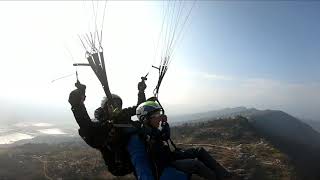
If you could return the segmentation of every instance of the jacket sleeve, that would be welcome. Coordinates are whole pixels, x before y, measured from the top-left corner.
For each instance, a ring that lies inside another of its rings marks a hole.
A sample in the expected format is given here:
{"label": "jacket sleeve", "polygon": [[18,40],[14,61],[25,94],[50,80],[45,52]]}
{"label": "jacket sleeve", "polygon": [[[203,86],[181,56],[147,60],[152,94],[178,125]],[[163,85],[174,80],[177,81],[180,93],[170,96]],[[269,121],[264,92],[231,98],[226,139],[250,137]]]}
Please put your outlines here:
{"label": "jacket sleeve", "polygon": [[82,128],[86,129],[91,126],[92,122],[90,117],[87,112],[86,108],[83,103],[82,105],[78,106],[72,106],[72,108],[71,109],[77,122],[81,129]]}
{"label": "jacket sleeve", "polygon": [[137,177],[138,180],[153,180],[155,179],[152,173],[150,160],[149,159],[144,144],[140,138],[137,134],[130,136],[130,138],[127,147],[127,149],[129,153],[131,161],[135,169],[135,170]]}
{"label": "jacket sleeve", "polygon": [[[90,126],[91,122],[90,116],[88,114],[85,106],[83,102],[85,97],[85,87],[83,84],[84,87],[81,89],[78,88],[72,91],[71,92],[69,95],[69,100],[68,100],[71,106],[71,109],[76,120],[81,129],[86,129]],[[78,84],[77,84],[78,86],[80,85]]]}
{"label": "jacket sleeve", "polygon": [[92,128],[103,128],[105,125],[99,121],[92,121],[90,117],[87,112],[86,108],[84,104],[82,104],[78,106],[72,106],[71,110],[72,110],[74,116],[80,128],[84,130]]}
{"label": "jacket sleeve", "polygon": [[146,101],[145,92],[143,91],[139,91],[138,94],[138,99],[137,106],[138,106],[142,103]]}

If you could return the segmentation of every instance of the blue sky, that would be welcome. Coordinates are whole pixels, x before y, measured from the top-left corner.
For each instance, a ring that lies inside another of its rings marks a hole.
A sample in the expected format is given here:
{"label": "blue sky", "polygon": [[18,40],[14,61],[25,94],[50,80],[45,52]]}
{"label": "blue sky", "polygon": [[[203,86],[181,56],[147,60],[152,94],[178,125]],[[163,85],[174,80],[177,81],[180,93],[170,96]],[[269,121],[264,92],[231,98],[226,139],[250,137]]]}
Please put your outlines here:
{"label": "blue sky", "polygon": [[233,106],[242,105],[264,109],[280,109],[302,118],[319,118],[318,110],[320,106],[319,102],[320,80],[320,3],[312,1],[307,2],[289,1],[268,2],[242,1],[238,2],[212,1],[199,1],[193,12],[191,21],[179,52],[182,57],[177,57],[180,66],[186,67],[189,72],[195,71],[207,74],[205,79],[195,76],[193,80],[194,86],[198,88],[201,95],[205,94],[197,104],[205,102],[213,107]]}
{"label": "blue sky", "polygon": [[[320,15],[320,3],[310,2],[303,3],[294,1],[270,2],[234,2],[207,1],[198,3],[198,8],[194,11],[191,32],[186,36],[192,36],[192,39],[185,38],[186,50],[186,55],[188,52],[193,59],[189,65],[195,65],[203,70],[233,76],[254,77],[276,79],[291,82],[312,82],[320,80],[320,25],[319,21]],[[200,59],[206,63],[197,64],[196,59]]]}
{"label": "blue sky", "polygon": [[[228,107],[244,106],[262,109],[280,109],[298,117],[319,120],[320,93],[320,2],[312,1],[260,1],[197,1],[192,12],[181,40],[177,46],[169,69],[163,81],[159,96],[170,114],[180,114],[213,110]],[[20,120],[28,113],[28,119],[51,119],[58,121],[72,117],[67,99],[75,80],[74,76],[50,83],[55,79],[75,71],[72,62],[85,62],[84,51],[77,36],[94,30],[94,21],[91,1],[49,1],[41,2],[33,1],[23,2],[19,1],[11,2],[0,2],[0,22],[5,25],[0,30],[0,47],[3,51],[0,70],[0,80],[2,84],[2,92],[0,96],[0,104],[5,105],[1,110],[1,119],[8,121],[12,119]],[[153,61],[155,48],[162,22],[163,1],[108,1],[104,23],[104,37],[103,44],[107,61],[108,78],[112,92],[119,94],[124,100],[124,106],[130,106],[136,103],[136,86],[141,76],[146,73]],[[78,68],[80,80],[88,86],[86,104],[91,115],[104,95],[99,83],[90,69]],[[153,69],[147,82],[147,96],[151,96],[157,79],[157,74]],[[96,4],[100,9],[98,24],[102,24],[102,12],[104,0]],[[188,8],[192,5],[193,1],[187,1]]]}

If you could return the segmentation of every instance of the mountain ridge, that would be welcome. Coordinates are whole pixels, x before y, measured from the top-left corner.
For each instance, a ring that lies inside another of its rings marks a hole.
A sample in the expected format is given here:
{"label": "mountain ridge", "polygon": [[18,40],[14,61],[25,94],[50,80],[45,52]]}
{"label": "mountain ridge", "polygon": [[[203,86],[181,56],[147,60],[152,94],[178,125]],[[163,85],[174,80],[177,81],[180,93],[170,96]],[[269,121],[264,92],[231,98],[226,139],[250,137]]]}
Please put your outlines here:
{"label": "mountain ridge", "polygon": [[[307,124],[292,116],[282,111],[276,110],[259,110],[252,108],[239,107],[225,109],[219,113],[212,111],[208,114],[204,114],[209,117],[205,119],[202,113],[202,118],[184,122],[172,127],[172,133],[174,138],[178,144],[184,147],[195,146],[205,146],[211,153],[215,157],[233,170],[237,171],[241,170],[237,173],[248,179],[274,179],[274,177],[282,179],[294,179],[299,176],[299,179],[306,179],[315,180],[320,179],[320,169],[318,165],[320,157],[316,152],[320,152],[320,134]],[[61,147],[60,151],[70,150],[75,148],[75,153],[87,157],[86,151],[91,152],[90,148],[83,143],[79,137],[71,143],[79,146],[72,147],[67,144],[71,142],[62,142],[58,140],[47,149],[54,149],[57,147]],[[281,162],[286,163],[277,168],[284,167],[284,174],[271,167],[279,164],[279,156]],[[59,160],[55,160],[57,154],[52,154],[52,161],[60,164],[63,158],[59,157]],[[100,177],[100,175],[93,175],[88,172],[85,177]],[[27,141],[31,147],[38,145],[30,144],[34,141]],[[257,169],[247,163],[257,165]],[[277,172],[275,176],[271,176],[273,171]],[[260,154],[258,159],[253,157],[257,157],[256,153]],[[230,153],[235,150],[237,155]],[[103,169],[103,163],[98,167]],[[42,139],[40,143],[47,142]],[[210,113],[216,113],[210,117]],[[75,178],[77,173],[73,171]],[[16,147],[27,147],[20,145]],[[81,161],[78,165],[82,167]],[[76,158],[71,161],[78,161]],[[240,166],[242,162],[245,166]],[[169,122],[172,120],[169,116]],[[83,152],[81,148],[85,149]],[[57,151],[54,153],[61,153]],[[47,152],[41,152],[46,154]],[[263,178],[264,176],[269,178]]]}
{"label": "mountain ridge", "polygon": [[[188,124],[176,127],[172,127],[172,137],[179,148],[199,147],[203,147],[216,159],[224,166],[241,177],[246,180],[283,179],[295,179],[296,175],[288,157],[275,148],[266,140],[255,132],[254,128],[245,117],[237,117],[214,121]],[[48,177],[53,179],[64,178],[70,178],[77,179],[81,178],[96,179],[118,179],[110,174],[107,170],[100,153],[87,145],[82,141],[74,141],[56,144],[27,144],[5,149],[0,149],[0,175],[9,178],[18,178],[27,177],[27,179],[43,179]],[[132,175],[121,178],[122,179],[135,179]],[[200,180],[199,176],[192,176],[192,180]]]}

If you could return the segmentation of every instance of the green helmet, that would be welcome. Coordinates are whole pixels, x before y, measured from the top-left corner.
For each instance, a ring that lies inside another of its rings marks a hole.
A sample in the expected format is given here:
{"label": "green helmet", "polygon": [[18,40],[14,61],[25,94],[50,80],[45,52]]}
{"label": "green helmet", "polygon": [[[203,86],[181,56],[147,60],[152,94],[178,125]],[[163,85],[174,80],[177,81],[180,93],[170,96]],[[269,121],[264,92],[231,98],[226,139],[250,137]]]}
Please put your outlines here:
{"label": "green helmet", "polygon": [[136,109],[136,114],[139,120],[142,121],[143,121],[154,112],[159,111],[163,110],[162,109],[162,108],[159,104],[158,102],[152,101],[147,101],[145,102],[140,104]]}

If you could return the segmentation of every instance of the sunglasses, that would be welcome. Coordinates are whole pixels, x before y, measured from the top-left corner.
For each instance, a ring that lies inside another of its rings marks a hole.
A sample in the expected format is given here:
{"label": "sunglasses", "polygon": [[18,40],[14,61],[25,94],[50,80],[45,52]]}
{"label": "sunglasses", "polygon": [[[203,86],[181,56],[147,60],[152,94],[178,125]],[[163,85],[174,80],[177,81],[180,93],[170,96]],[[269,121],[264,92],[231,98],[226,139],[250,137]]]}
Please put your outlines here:
{"label": "sunglasses", "polygon": [[151,118],[158,118],[162,116],[162,114],[154,114],[149,117]]}
{"label": "sunglasses", "polygon": [[157,119],[161,121],[166,122],[167,120],[167,116],[166,115],[161,113],[162,114],[157,114],[159,113],[155,114],[154,114],[150,116],[150,119]]}

